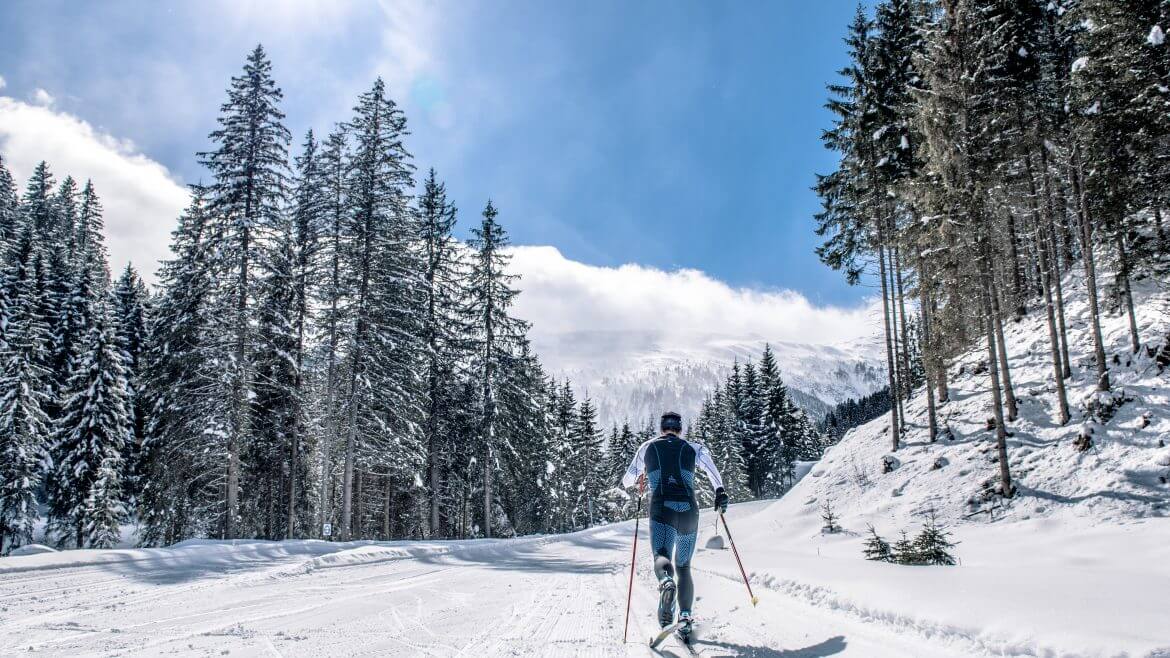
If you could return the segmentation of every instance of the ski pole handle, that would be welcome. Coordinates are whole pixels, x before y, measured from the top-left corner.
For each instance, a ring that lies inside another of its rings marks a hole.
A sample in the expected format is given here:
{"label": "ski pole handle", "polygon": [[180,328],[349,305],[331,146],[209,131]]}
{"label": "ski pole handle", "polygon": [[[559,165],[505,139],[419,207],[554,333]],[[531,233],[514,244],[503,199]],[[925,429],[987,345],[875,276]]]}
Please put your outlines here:
{"label": "ski pole handle", "polygon": [[741,560],[739,554],[723,513],[719,513],[719,518],[723,521],[724,529],[727,535],[741,573],[741,575],[749,593],[753,607],[758,604],[758,598],[752,591],[749,580]]}

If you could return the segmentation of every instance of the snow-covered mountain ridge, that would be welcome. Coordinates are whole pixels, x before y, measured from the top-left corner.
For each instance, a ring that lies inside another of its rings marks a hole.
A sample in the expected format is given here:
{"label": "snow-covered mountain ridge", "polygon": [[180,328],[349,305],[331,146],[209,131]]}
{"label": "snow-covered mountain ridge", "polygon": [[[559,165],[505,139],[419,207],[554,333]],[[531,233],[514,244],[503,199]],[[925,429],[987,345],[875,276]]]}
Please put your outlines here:
{"label": "snow-covered mountain ridge", "polygon": [[843,345],[817,345],[782,341],[770,342],[759,336],[737,337],[714,335],[690,335],[684,340],[666,339],[649,331],[578,331],[537,342],[535,346],[555,377],[570,379],[579,397],[588,396],[596,406],[603,427],[628,421],[637,426],[667,409],[675,409],[687,419],[696,417],[704,398],[725,382],[734,364],[758,361],[766,343],[771,345],[782,376],[797,403],[817,419],[833,405],[850,398],[858,398],[881,388],[886,382],[884,359],[876,340],[865,340]]}

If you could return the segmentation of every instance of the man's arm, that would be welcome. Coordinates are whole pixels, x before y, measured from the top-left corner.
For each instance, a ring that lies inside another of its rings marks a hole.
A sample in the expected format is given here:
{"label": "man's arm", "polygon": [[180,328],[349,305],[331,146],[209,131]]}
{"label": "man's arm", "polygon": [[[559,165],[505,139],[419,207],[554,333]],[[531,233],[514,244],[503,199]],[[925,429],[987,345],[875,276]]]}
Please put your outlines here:
{"label": "man's arm", "polygon": [[625,472],[621,481],[622,487],[627,488],[632,487],[645,470],[645,454],[650,441],[642,443]]}
{"label": "man's arm", "polygon": [[712,458],[710,453],[705,446],[691,442],[691,445],[696,452],[696,463],[706,474],[714,489],[718,489],[723,488],[724,484],[720,474]]}

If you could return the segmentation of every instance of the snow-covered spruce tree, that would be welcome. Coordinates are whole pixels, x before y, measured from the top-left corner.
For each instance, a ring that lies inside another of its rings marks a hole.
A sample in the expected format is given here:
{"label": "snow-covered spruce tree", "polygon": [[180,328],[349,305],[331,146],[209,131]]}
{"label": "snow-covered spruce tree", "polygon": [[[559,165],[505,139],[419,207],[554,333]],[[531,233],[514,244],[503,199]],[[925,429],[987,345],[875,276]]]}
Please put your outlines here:
{"label": "snow-covered spruce tree", "polygon": [[158,275],[160,290],[150,317],[144,376],[148,419],[139,468],[145,475],[138,489],[138,515],[143,525],[142,544],[165,545],[188,539],[222,533],[226,469],[222,459],[227,450],[227,410],[217,403],[215,365],[207,356],[208,348],[216,345],[210,339],[215,281],[208,252],[215,245],[209,236],[213,226],[207,214],[203,190],[196,188],[190,205],[180,217],[172,238],[173,259],[163,262]]}
{"label": "snow-covered spruce tree", "polygon": [[894,562],[894,556],[890,545],[885,539],[878,535],[873,525],[868,526],[869,535],[864,544],[863,554],[866,560],[886,562]]}
{"label": "snow-covered spruce tree", "polygon": [[0,362],[4,370],[0,373],[0,554],[32,540],[34,525],[39,515],[36,497],[46,471],[51,467],[49,452],[49,420],[44,410],[50,395],[47,370],[43,366],[48,345],[48,331],[39,297],[39,252],[34,247],[34,228],[31,222],[25,225],[11,254],[12,261],[3,273],[3,286],[0,290]]}
{"label": "snow-covered spruce tree", "polygon": [[121,524],[128,518],[124,501],[125,495],[122,486],[122,476],[125,469],[121,455],[111,449],[100,462],[95,479],[85,502],[84,523],[82,533],[87,539],[89,546],[95,548],[113,548],[121,542]]}
{"label": "snow-covered spruce tree", "polygon": [[916,563],[926,565],[947,566],[956,565],[956,560],[950,551],[956,544],[950,540],[950,533],[937,523],[935,509],[930,509],[922,530],[915,538],[913,542],[913,551],[916,557]]}
{"label": "snow-covered spruce tree", "polygon": [[[53,420],[54,437],[52,449],[54,468],[47,483],[51,530],[60,534],[60,540],[71,539],[77,548],[85,545],[86,503],[102,460],[109,454],[117,454],[116,464],[122,464],[122,455],[132,444],[129,433],[132,422],[129,387],[110,303],[107,257],[103,240],[101,208],[91,185],[87,185],[83,210],[67,227],[73,231],[71,262],[62,279],[67,284],[58,315],[57,348],[67,350],[64,381],[58,388],[59,401],[58,414]],[[122,491],[121,474],[115,489]]]}
{"label": "snow-covered spruce tree", "polygon": [[150,294],[141,278],[128,263],[112,289],[113,316],[118,320],[116,330],[118,346],[123,358],[128,386],[128,403],[131,413],[131,440],[127,447],[124,462],[125,471],[123,483],[130,509],[135,509],[137,494],[146,474],[141,460],[146,433],[147,413],[147,393],[145,389],[146,351],[148,347],[148,305],[150,301]]}
{"label": "snow-covered spruce tree", "polygon": [[845,273],[847,281],[852,284],[859,282],[866,269],[865,258],[872,254],[877,256],[882,300],[888,372],[892,395],[890,432],[894,450],[900,444],[901,426],[896,392],[901,390],[897,377],[899,370],[896,353],[896,322],[891,322],[891,288],[887,274],[887,248],[892,242],[889,196],[878,171],[879,157],[873,144],[873,135],[881,133],[873,95],[878,83],[874,79],[872,23],[860,6],[844,40],[849,47],[850,63],[840,71],[842,82],[829,86],[830,99],[826,106],[835,116],[833,126],[822,134],[822,140],[826,147],[841,154],[837,170],[827,175],[818,175],[816,190],[822,202],[822,210],[817,216],[817,234],[828,238],[816,251],[822,262]]}
{"label": "snow-covered spruce tree", "polygon": [[[85,530],[92,525],[91,512],[107,517],[116,508],[124,511],[120,470],[104,473],[103,491],[98,498],[92,498],[103,464],[108,468],[121,467],[122,456],[131,438],[131,412],[128,405],[128,385],[112,319],[106,305],[94,308],[93,323],[74,360],[66,387],[61,415],[55,425],[54,452],[55,456],[51,509],[54,520],[72,532],[72,541],[77,548],[91,544]],[[100,502],[106,509],[92,508],[94,500]],[[99,531],[105,538],[104,526],[98,523]]]}
{"label": "snow-covered spruce tree", "polygon": [[261,259],[266,230],[279,218],[286,194],[289,133],[283,124],[284,114],[278,107],[283,95],[272,78],[272,65],[262,47],[258,45],[248,56],[241,74],[232,78],[217,121],[220,126],[209,135],[215,150],[199,153],[201,163],[212,173],[213,181],[206,187],[207,211],[215,226],[208,236],[215,244],[207,253],[216,278],[213,346],[209,345],[207,355],[220,370],[219,389],[220,404],[227,412],[224,503],[222,537],[233,538],[240,535],[240,456],[252,437],[250,405],[253,396],[256,305],[258,287],[256,267]]}
{"label": "snow-covered spruce tree", "polygon": [[313,289],[316,312],[313,316],[313,333],[319,338],[314,353],[315,406],[314,421],[319,430],[319,527],[328,522],[336,522],[334,511],[336,468],[335,454],[344,424],[340,408],[343,363],[342,344],[346,313],[345,296],[347,280],[344,261],[348,242],[348,207],[346,197],[346,172],[348,153],[344,127],[339,127],[327,137],[321,148],[318,165],[322,188],[322,225],[318,243],[319,279]]}
{"label": "snow-covered spruce tree", "polygon": [[506,231],[496,220],[498,213],[489,200],[484,210],[482,224],[474,230],[470,244],[475,254],[470,284],[472,313],[475,335],[474,376],[481,394],[480,461],[483,504],[484,535],[492,537],[493,475],[498,467],[496,455],[496,426],[499,389],[503,379],[502,362],[515,347],[517,339],[527,331],[525,323],[511,316],[510,309],[517,292],[513,286],[517,277],[508,273],[509,256],[504,252],[509,243]]}
{"label": "snow-covered spruce tree", "polygon": [[18,237],[22,218],[19,196],[15,180],[6,166],[3,157],[0,155],[0,263],[7,263],[7,259]]}
{"label": "snow-covered spruce tree", "polygon": [[597,426],[597,418],[596,409],[588,396],[579,404],[577,421],[572,440],[572,450],[574,457],[575,471],[578,475],[576,486],[573,517],[575,527],[583,528],[593,525],[598,517],[600,495],[605,488],[601,473],[603,442],[603,438]]}
{"label": "snow-covered spruce tree", "polygon": [[734,502],[742,502],[750,499],[752,495],[748,483],[741,445],[737,439],[734,427],[734,420],[725,393],[718,387],[712,396],[710,406],[711,440],[707,445],[721,473],[728,496]]}
{"label": "snow-covered spruce tree", "polygon": [[342,307],[345,313],[342,341],[347,356],[341,406],[346,410],[340,520],[342,540],[351,538],[354,525],[354,476],[359,454],[378,449],[394,451],[380,455],[394,462],[377,464],[390,480],[415,473],[414,460],[419,457],[419,419],[423,407],[418,384],[418,324],[421,314],[418,253],[411,250],[418,232],[406,194],[412,183],[412,164],[401,140],[406,132],[406,119],[396,104],[387,94],[384,82],[378,78],[370,90],[360,95],[352,118],[345,126],[353,141],[346,170],[345,197],[348,212],[342,256]]}
{"label": "snow-covered spruce tree", "polygon": [[465,344],[469,329],[465,309],[467,293],[465,287],[467,272],[460,245],[452,234],[456,221],[456,209],[447,199],[445,187],[432,168],[428,174],[418,206],[424,264],[422,283],[425,305],[422,327],[425,349],[423,353],[426,393],[426,417],[423,427],[427,455],[426,476],[430,537],[449,536],[451,531],[442,527],[441,505],[444,452],[458,448],[450,441],[455,401],[458,394],[458,376],[462,374],[467,348]]}
{"label": "snow-covered spruce tree", "polygon": [[516,353],[509,355],[509,365],[505,370],[506,384],[500,387],[500,413],[499,422],[500,454],[504,479],[500,482],[499,495],[510,526],[516,533],[525,534],[545,531],[549,520],[550,498],[543,482],[547,474],[548,439],[549,435],[545,410],[545,375],[537,359],[530,349],[527,339],[523,337]]}

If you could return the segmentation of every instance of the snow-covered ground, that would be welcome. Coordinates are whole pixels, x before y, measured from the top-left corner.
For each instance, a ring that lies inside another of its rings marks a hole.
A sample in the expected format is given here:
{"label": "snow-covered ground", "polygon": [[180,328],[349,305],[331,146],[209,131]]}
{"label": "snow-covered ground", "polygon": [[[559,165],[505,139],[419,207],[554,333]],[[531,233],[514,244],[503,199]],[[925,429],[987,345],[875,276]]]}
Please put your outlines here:
{"label": "snow-covered ground", "polygon": [[[214,655],[651,656],[643,642],[655,629],[655,597],[643,522],[629,644],[621,639],[633,523],[622,523],[564,536],[492,541],[334,544],[315,541],[267,542],[188,542],[172,548],[66,552],[7,558],[0,561],[0,655]],[[860,538],[849,535],[822,536],[812,517],[791,517],[782,501],[734,506],[728,517],[761,603],[752,608],[730,550],[700,549],[695,560],[701,640],[695,647],[702,656],[807,657],[1090,656],[1170,656],[1165,593],[1170,590],[1170,525],[1159,519],[1099,527],[1040,521],[956,528],[963,566],[947,568],[902,567],[860,560]],[[711,534],[713,517],[704,515],[701,546]],[[663,653],[686,656],[685,650],[669,641]]]}

